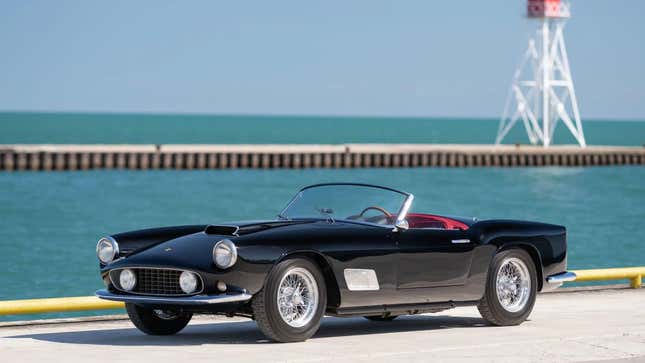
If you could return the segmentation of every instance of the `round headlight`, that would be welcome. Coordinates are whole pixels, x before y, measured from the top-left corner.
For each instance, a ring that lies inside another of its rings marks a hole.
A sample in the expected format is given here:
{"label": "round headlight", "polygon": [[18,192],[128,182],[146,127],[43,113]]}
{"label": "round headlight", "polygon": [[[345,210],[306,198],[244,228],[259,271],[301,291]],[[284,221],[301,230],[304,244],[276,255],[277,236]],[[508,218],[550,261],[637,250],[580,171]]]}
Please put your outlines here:
{"label": "round headlight", "polygon": [[107,264],[111,262],[118,256],[119,250],[117,242],[111,237],[102,237],[98,242],[96,248],[96,253],[98,258],[103,264]]}
{"label": "round headlight", "polygon": [[223,269],[229,268],[235,264],[237,259],[237,250],[233,242],[227,239],[225,239],[216,243],[213,249],[213,260],[215,264],[219,267]]}
{"label": "round headlight", "polygon": [[132,291],[134,288],[136,284],[136,278],[135,274],[132,270],[128,269],[123,269],[120,273],[119,278],[119,282],[121,286],[121,288],[127,291]]}
{"label": "round headlight", "polygon": [[194,273],[186,271],[185,271],[183,272],[182,272],[179,279],[180,287],[185,294],[189,294],[193,292],[197,289],[197,278]]}

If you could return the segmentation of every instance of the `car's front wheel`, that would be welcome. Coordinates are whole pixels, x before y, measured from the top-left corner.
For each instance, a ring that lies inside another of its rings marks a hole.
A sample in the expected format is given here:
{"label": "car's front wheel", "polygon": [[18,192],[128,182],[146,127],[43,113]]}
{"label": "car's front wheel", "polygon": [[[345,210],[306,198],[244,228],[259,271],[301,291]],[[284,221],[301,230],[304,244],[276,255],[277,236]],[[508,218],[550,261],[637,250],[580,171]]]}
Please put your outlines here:
{"label": "car's front wheel", "polygon": [[136,304],[126,303],[126,310],[131,321],[141,331],[150,335],[171,335],[180,331],[188,324],[192,317],[192,313],[178,312],[169,310],[153,309],[135,305]]}
{"label": "car's front wheel", "polygon": [[282,342],[290,342],[303,341],[311,337],[318,329],[326,307],[326,291],[324,278],[318,267],[310,260],[299,258],[284,260],[276,265],[271,271],[262,290],[253,296],[252,305],[254,317],[259,327],[265,336],[275,341]]}
{"label": "car's front wheel", "polygon": [[491,324],[500,326],[517,325],[526,320],[533,308],[537,293],[537,276],[536,267],[526,251],[519,249],[511,249],[499,253],[494,256],[490,268],[484,296],[477,306],[482,317]]}

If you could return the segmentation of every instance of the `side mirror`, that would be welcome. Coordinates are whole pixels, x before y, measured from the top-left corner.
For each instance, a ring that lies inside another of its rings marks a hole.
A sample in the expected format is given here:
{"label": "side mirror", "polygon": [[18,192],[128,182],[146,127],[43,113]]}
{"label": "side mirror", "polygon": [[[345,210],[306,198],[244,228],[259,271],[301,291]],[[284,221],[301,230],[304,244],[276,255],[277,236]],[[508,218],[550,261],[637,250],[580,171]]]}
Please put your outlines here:
{"label": "side mirror", "polygon": [[404,219],[402,220],[397,220],[395,223],[395,230],[398,231],[404,231],[408,229],[409,229],[409,222],[408,224],[407,220]]}

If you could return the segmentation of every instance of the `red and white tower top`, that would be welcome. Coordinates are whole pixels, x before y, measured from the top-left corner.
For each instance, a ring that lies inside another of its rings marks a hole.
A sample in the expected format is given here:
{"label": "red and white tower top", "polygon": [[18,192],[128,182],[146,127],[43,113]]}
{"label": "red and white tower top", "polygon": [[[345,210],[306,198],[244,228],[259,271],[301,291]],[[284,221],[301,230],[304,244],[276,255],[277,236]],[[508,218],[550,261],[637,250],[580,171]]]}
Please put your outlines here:
{"label": "red and white tower top", "polygon": [[527,16],[530,18],[570,18],[570,9],[568,1],[562,0],[528,0],[527,7]]}

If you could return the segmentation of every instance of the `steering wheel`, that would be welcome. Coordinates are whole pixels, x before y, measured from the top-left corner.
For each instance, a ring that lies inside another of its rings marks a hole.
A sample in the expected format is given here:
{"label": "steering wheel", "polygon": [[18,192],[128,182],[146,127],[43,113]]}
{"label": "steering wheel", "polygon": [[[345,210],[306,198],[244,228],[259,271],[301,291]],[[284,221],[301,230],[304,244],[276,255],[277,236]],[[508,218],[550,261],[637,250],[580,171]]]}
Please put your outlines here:
{"label": "steering wheel", "polygon": [[366,208],[357,216],[362,217],[367,211],[371,210],[375,210],[380,212],[384,214],[386,217],[391,218],[392,216],[393,215],[383,208],[378,206],[370,206]]}

